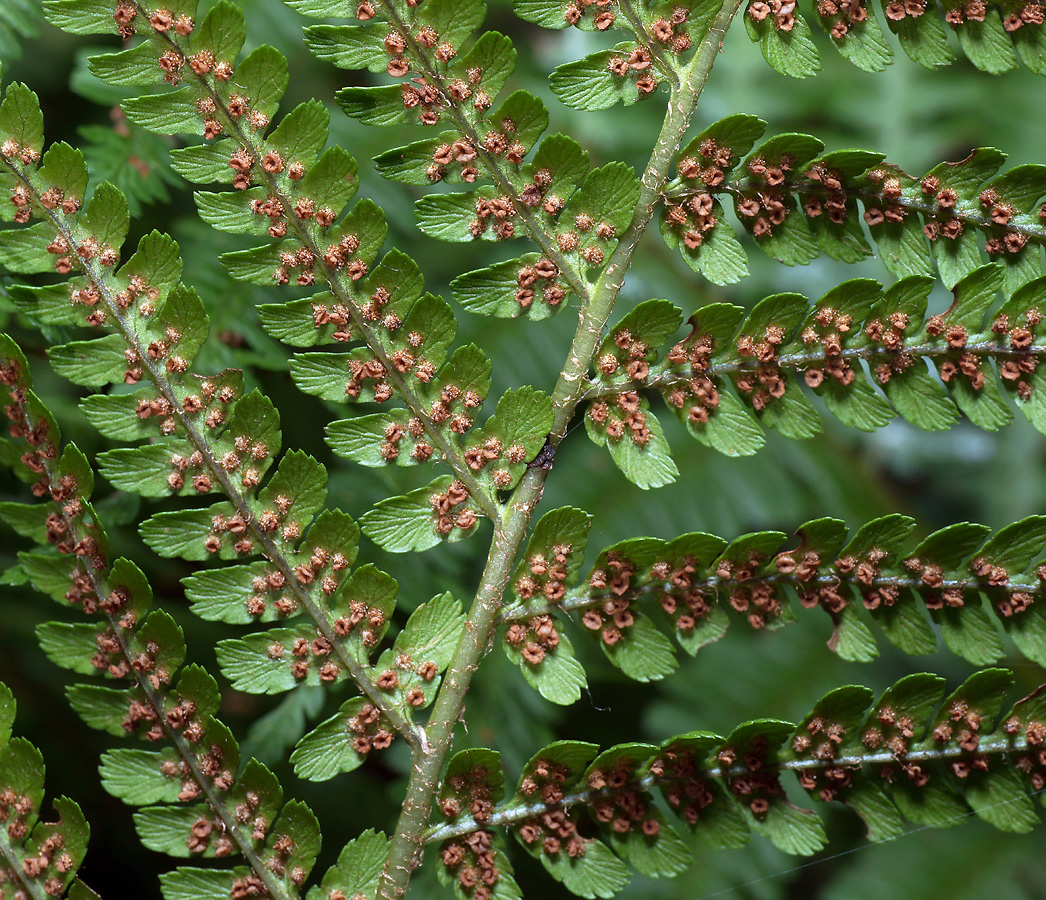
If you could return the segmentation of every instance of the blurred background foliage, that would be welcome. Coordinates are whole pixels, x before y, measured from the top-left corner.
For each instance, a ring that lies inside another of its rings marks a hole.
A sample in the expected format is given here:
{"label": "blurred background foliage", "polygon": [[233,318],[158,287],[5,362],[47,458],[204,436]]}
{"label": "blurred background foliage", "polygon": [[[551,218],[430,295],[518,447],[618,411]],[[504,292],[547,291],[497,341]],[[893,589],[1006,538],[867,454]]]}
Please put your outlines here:
{"label": "blurred background foliage", "polygon": [[[855,527],[878,515],[898,511],[917,517],[922,535],[951,522],[971,519],[997,527],[1046,509],[1045,442],[1022,418],[996,436],[963,424],[943,434],[925,434],[900,421],[872,435],[858,434],[826,418],[824,435],[801,443],[776,438],[753,458],[727,459],[689,440],[672,416],[663,417],[682,475],[676,486],[648,493],[637,491],[579,431],[561,448],[541,506],[576,505],[594,514],[591,551],[626,537],[706,530],[730,539],[746,531],[770,528],[790,532],[806,519],[831,515]],[[199,290],[211,317],[211,339],[197,370],[238,366],[284,410],[284,441],[319,456],[331,469],[329,502],[358,516],[377,500],[428,479],[424,472],[367,470],[332,459],[321,439],[323,424],[342,413],[296,391],[286,373],[286,352],[261,332],[254,306],[273,299],[272,291],[231,281],[217,263],[217,252],[242,244],[199,223],[188,188],[166,165],[169,142],[128,125],[116,107],[122,94],[91,77],[84,66],[92,48],[41,23],[36,0],[0,0],[0,49],[6,81],[24,80],[40,94],[49,138],[82,146],[97,181],[111,180],[129,195],[139,235],[157,227],[174,235],[184,251],[185,279]],[[827,616],[799,611],[800,622],[776,633],[751,633],[741,622],[662,684],[642,685],[623,679],[584,638],[576,639],[592,689],[571,709],[552,708],[530,689],[498,650],[489,656],[474,683],[458,746],[487,745],[501,750],[510,782],[530,755],[551,739],[656,741],[693,728],[727,733],[738,722],[761,715],[797,721],[824,692],[842,683],[864,683],[879,691],[907,672],[933,669],[958,684],[970,672],[955,656],[908,659],[883,642],[881,659],[870,665],[844,664],[824,647],[830,628]],[[822,39],[823,73],[799,83],[772,71],[736,25],[700,101],[693,132],[734,111],[756,114],[770,122],[766,134],[802,130],[823,139],[829,150],[858,147],[885,151],[891,161],[918,175],[939,161],[961,159],[975,146],[994,146],[1010,153],[1010,163],[1046,162],[1046,90],[1024,69],[990,78],[963,62],[929,73],[901,57],[886,72],[870,76],[848,65]],[[914,832],[884,845],[867,845],[857,818],[841,808],[823,809],[833,840],[818,862],[790,859],[759,838],[737,852],[695,847],[695,865],[675,880],[632,879],[626,898],[921,898],[1046,897],[1046,829],[1014,838],[969,819],[962,828]],[[159,896],[156,874],[171,863],[137,844],[129,809],[101,791],[96,774],[99,755],[110,742],[71,715],[63,697],[68,674],[48,664],[32,635],[35,625],[62,612],[24,587],[2,587],[0,595],[0,675],[20,700],[18,730],[42,747],[49,766],[48,789],[77,799],[94,827],[83,877],[107,898]],[[357,772],[326,785],[300,782],[283,761],[299,735],[342,703],[343,691],[302,688],[278,699],[227,692],[221,714],[251,753],[277,769],[287,794],[309,802],[323,824],[324,850],[316,874],[332,863],[344,842],[366,827],[392,828],[409,763],[401,743]],[[346,119],[331,102],[346,75],[310,57],[300,41],[301,20],[278,0],[238,0],[247,12],[250,46],[272,42],[290,59],[291,81],[283,110],[314,95],[332,107],[333,137],[361,161],[361,194],[379,202],[391,223],[389,241],[419,261],[430,290],[448,296],[451,277],[513,250],[482,244],[449,248],[422,235],[413,224],[414,190],[383,181],[366,164],[379,151],[417,138],[408,130],[368,129]],[[550,132],[567,131],[589,149],[596,165],[617,157],[641,168],[663,115],[664,94],[630,108],[580,115],[560,105],[546,88],[548,71],[597,48],[602,35],[542,31],[513,17],[510,0],[490,0],[486,26],[512,35],[520,56],[511,85],[541,95],[552,114]],[[750,307],[765,294],[795,289],[814,299],[839,281],[858,275],[891,280],[875,258],[847,267],[824,258],[801,270],[779,266],[750,246],[752,277],[726,290],[703,283],[665,245],[651,228],[622,292],[620,313],[647,297],[667,297],[689,313],[702,304],[724,300]],[[572,312],[542,323],[484,319],[461,313],[458,340],[479,342],[495,361],[493,400],[509,386],[526,383],[550,390],[575,325]],[[159,599],[184,627],[192,658],[217,672],[212,647],[233,630],[190,616],[179,581],[189,565],[153,558],[136,537],[137,500],[97,488],[116,551],[145,567]],[[446,588],[468,604],[483,564],[483,537],[416,556],[392,557],[365,541],[360,561],[373,561],[399,579],[401,614]],[[47,370],[46,346],[69,336],[26,328],[4,299],[0,280],[0,326],[20,339],[32,358],[38,390],[63,421],[66,436],[92,456],[105,446],[77,409],[79,393]],[[569,896],[523,853],[513,855],[526,897]],[[1020,697],[1042,681],[1042,671],[1013,654]],[[447,895],[427,869],[417,875],[409,896],[421,899]],[[0,567],[11,565],[19,545],[8,531],[0,539]],[[24,497],[20,485],[0,475],[0,497]]]}

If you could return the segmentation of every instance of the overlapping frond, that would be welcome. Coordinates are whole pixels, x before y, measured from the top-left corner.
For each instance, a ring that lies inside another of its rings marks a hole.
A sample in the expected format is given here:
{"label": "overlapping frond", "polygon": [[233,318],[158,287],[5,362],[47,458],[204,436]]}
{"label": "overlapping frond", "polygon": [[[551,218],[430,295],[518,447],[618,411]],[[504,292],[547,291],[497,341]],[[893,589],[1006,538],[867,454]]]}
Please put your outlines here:
{"label": "overlapping frond", "polygon": [[[261,307],[262,324],[277,339],[293,346],[341,345],[340,351],[303,353],[292,363],[292,376],[302,389],[332,402],[404,403],[403,408],[333,424],[330,439],[335,451],[368,465],[444,460],[453,472],[412,493],[383,503],[360,519],[364,532],[390,550],[418,550],[473,534],[481,515],[500,521],[497,492],[513,487],[544,442],[552,418],[548,401],[539,391],[521,390],[506,395],[481,433],[471,430],[490,385],[490,364],[479,347],[466,346],[449,353],[457,328],[447,302],[425,292],[416,263],[395,249],[376,261],[388,227],[380,210],[366,199],[345,212],[356,187],[356,163],[339,147],[326,148],[327,113],[316,100],[299,105],[270,130],[271,119],[285,87],[282,56],[264,46],[237,62],[243,35],[242,12],[231,3],[221,3],[197,25],[189,12],[170,11],[172,20],[149,18],[130,5],[125,30],[139,29],[146,40],[129,51],[92,60],[96,75],[120,83],[169,82],[178,86],[175,92],[147,95],[124,104],[130,119],[161,133],[201,134],[211,142],[174,152],[176,170],[196,182],[233,181],[232,193],[199,192],[196,197],[202,217],[217,228],[269,239],[263,246],[226,255],[223,260],[234,277],[260,284],[323,286],[327,289],[308,298]],[[59,0],[48,7],[52,19],[73,30],[113,30],[113,22],[88,21]],[[467,20],[454,16],[454,35]]]}
{"label": "overlapping frond", "polygon": [[[267,768],[251,759],[241,768],[237,742],[228,728],[215,717],[221,697],[216,681],[198,665],[183,666],[186,650],[181,629],[166,611],[152,608],[152,591],[142,571],[127,559],[112,558],[105,529],[91,503],[94,476],[86,457],[72,443],[64,447],[53,415],[31,389],[32,381],[24,356],[6,335],[0,335],[0,389],[13,438],[3,446],[14,473],[31,483],[39,504],[3,503],[0,514],[11,527],[43,546],[19,555],[21,577],[37,589],[83,615],[83,622],[47,621],[37,629],[42,648],[55,664],[108,683],[80,683],[68,688],[70,704],[89,725],[116,736],[166,744],[159,750],[119,749],[105,752],[100,773],[109,793],[142,808],[134,818],[144,846],[180,858],[242,856],[245,865],[230,869],[181,869],[166,876],[166,897],[226,897],[252,887],[264,890],[273,900],[297,898],[319,850],[319,825],[308,807],[296,800],[284,801],[279,783]],[[67,849],[77,864],[86,844],[86,825],[76,824],[74,804],[61,812],[75,830],[67,838]],[[44,868],[51,875],[61,856],[53,853]],[[38,806],[40,786],[32,785],[29,795]]]}
{"label": "overlapping frond", "polygon": [[[617,162],[592,170],[587,153],[574,139],[560,133],[541,140],[549,115],[538,97],[518,90],[498,102],[498,96],[514,69],[516,54],[508,37],[489,30],[473,38],[486,12],[482,1],[433,0],[423,3],[385,2],[349,4],[349,11],[311,0],[285,0],[305,15],[356,17],[359,25],[316,25],[305,28],[306,41],[316,55],[343,68],[386,72],[398,83],[343,89],[337,99],[347,115],[370,125],[412,124],[441,130],[437,136],[386,151],[375,159],[379,173],[396,181],[422,186],[440,183],[475,185],[467,191],[431,194],[417,201],[417,220],[422,232],[447,241],[530,239],[538,250],[457,279],[453,284],[455,299],[472,312],[542,320],[563,310],[571,295],[587,301],[632,217],[640,186],[630,168]],[[652,54],[643,47],[658,45],[649,33],[651,10],[623,14],[640,37],[626,70],[637,77],[626,79],[622,91],[633,101],[654,91],[663,80],[678,85],[684,56],[701,41],[718,6],[685,2],[671,6],[673,44]],[[568,103],[598,108],[599,98],[581,94],[566,72],[561,82],[553,80],[553,88]]]}
{"label": "overlapping frond", "polygon": [[[56,371],[89,388],[120,382],[140,387],[84,399],[86,416],[109,438],[148,444],[108,451],[99,458],[99,468],[115,487],[149,497],[224,495],[225,499],[207,507],[157,513],[141,526],[142,537],[156,553],[198,561],[236,561],[237,565],[198,572],[187,581],[187,593],[201,617],[256,627],[249,636],[224,642],[219,650],[223,670],[240,689],[275,694],[302,684],[332,684],[350,678],[367,698],[349,700],[342,711],[354,727],[355,740],[340,742],[338,767],[358,766],[372,749],[386,747],[397,734],[415,741],[412,713],[431,702],[463,624],[458,604],[447,594],[419,607],[394,646],[372,665],[369,654],[389,629],[397,582],[371,565],[352,570],[360,531],[348,514],[324,509],[327,475],[321,464],[297,450],[279,457],[281,438],[278,416],[270,401],[257,392],[243,396],[242,373],[228,371],[209,378],[188,371],[206,335],[207,320],[198,296],[178,283],[180,260],[176,243],[158,232],[145,236],[131,259],[117,267],[128,218],[120,193],[104,183],[85,204],[87,176],[80,154],[63,144],[43,152],[39,113],[32,93],[16,84],[0,107],[0,131],[4,140],[4,177],[12,187],[16,220],[43,219],[36,225],[4,231],[0,237],[0,262],[15,271],[75,273],[70,282],[17,290],[16,300],[29,316],[46,324],[85,324],[106,334],[52,348],[50,356]],[[421,522],[414,532],[436,535],[437,510],[426,500],[410,513]],[[317,764],[307,748],[297,756],[302,771]],[[445,493],[460,489],[447,476]],[[373,516],[381,524],[382,507]]]}
{"label": "overlapping frond", "polygon": [[432,826],[427,839],[437,845],[445,883],[454,883],[459,898],[475,896],[474,885],[488,885],[485,897],[519,897],[499,834],[505,830],[571,892],[586,898],[615,896],[628,881],[630,868],[647,876],[673,876],[693,860],[687,837],[721,849],[742,847],[754,832],[788,854],[811,855],[828,843],[820,816],[789,801],[782,778],[789,770],[814,801],[845,803],[862,818],[872,841],[886,840],[904,833],[903,819],[928,827],[948,827],[972,814],[1005,832],[1028,832],[1039,819],[1031,794],[1040,794],[1046,778],[1046,709],[1041,690],[1005,707],[1014,676],[1005,669],[985,669],[945,696],[945,680],[933,674],[911,674],[893,685],[874,703],[871,689],[852,685],[830,691],[798,725],[770,718],[744,722],[725,737],[707,732],[688,732],[658,744],[620,744],[601,752],[596,744],[561,740],[538,751],[524,768],[516,788],[507,799],[499,755],[491,751],[463,751],[451,761],[439,804],[443,822]]}

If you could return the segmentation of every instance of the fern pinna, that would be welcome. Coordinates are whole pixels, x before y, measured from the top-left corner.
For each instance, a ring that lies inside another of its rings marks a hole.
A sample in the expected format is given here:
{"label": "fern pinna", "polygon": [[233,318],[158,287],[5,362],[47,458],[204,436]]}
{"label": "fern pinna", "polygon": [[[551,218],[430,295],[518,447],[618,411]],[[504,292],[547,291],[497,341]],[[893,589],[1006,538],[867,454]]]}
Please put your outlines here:
{"label": "fern pinna", "polygon": [[[319,98],[279,114],[289,65],[267,44],[242,54],[248,26],[237,3],[44,0],[48,21],[72,34],[118,34],[130,47],[90,58],[90,73],[112,86],[148,89],[121,107],[134,129],[175,138],[171,169],[193,184],[200,219],[252,243],[220,257],[231,277],[266,290],[257,316],[270,338],[289,348],[293,384],[337,411],[324,429],[329,451],[350,463],[385,470],[392,494],[365,510],[328,507],[328,467],[284,442],[277,405],[240,370],[196,371],[215,302],[183,282],[182,250],[157,230],[128,247],[129,199],[109,181],[95,185],[80,149],[44,142],[41,106],[28,86],[9,84],[0,111],[0,178],[9,192],[0,244],[12,330],[45,335],[49,368],[85,390],[79,409],[112,446],[93,460],[62,438],[57,417],[33,389],[33,364],[12,337],[0,337],[0,381],[10,433],[0,451],[25,490],[0,504],[0,516],[34,548],[21,550],[4,583],[29,584],[68,607],[67,619],[39,626],[40,647],[55,663],[93,680],[69,686],[69,703],[89,725],[147,746],[106,750],[100,768],[104,788],[132,805],[143,845],[177,858],[234,860],[175,868],[160,879],[166,899],[402,897],[427,850],[438,878],[466,900],[520,897],[506,837],[575,895],[613,897],[631,875],[675,876],[693,860],[688,837],[734,849],[757,833],[788,854],[814,854],[828,843],[820,817],[788,800],[787,789],[852,807],[874,841],[974,814],[1005,832],[1030,831],[1046,774],[1046,711],[1039,691],[1007,700],[1016,679],[1004,668],[978,668],[951,691],[936,673],[905,675],[879,695],[855,685],[834,688],[797,724],[761,717],[722,735],[691,729],[658,743],[557,740],[533,752],[510,793],[499,752],[466,736],[465,693],[494,642],[544,700],[564,706],[580,702],[596,655],[634,682],[658,681],[730,626],[771,631],[820,606],[832,621],[828,647],[849,662],[877,656],[876,630],[907,655],[947,649],[977,668],[1000,662],[1011,644],[1034,666],[1046,666],[1046,517],[1030,516],[996,531],[962,521],[916,539],[917,523],[894,513],[849,531],[842,520],[821,517],[784,532],[627,539],[585,556],[593,517],[569,505],[534,515],[573,420],[638,489],[662,488],[680,476],[657,412],[664,406],[699,443],[732,457],[757,453],[769,428],[788,438],[816,437],[823,412],[866,432],[899,416],[930,432],[967,421],[994,432],[1020,411],[1046,433],[1042,379],[1046,165],[1002,166],[1005,155],[988,147],[914,177],[872,150],[832,149],[806,133],[771,134],[756,116],[736,112],[689,134],[695,107],[736,16],[774,70],[799,79],[820,69],[818,46],[794,1],[515,0],[522,21],[591,33],[593,52],[550,73],[552,94],[577,111],[668,102],[642,175],[618,160],[597,166],[574,136],[550,134],[546,104],[526,89],[506,93],[517,59],[511,38],[483,28],[483,0],[284,0],[308,18],[303,40],[317,58],[357,74],[335,101],[356,123],[427,130],[373,160],[379,175],[414,189],[417,228],[443,242],[529,242],[453,279],[451,302],[426,290],[420,266],[401,248],[382,250],[390,230],[382,209],[358,191],[358,161],[329,137],[330,113]],[[93,501],[96,472],[114,492],[163,502],[137,529],[151,553],[194,564],[181,585],[197,616],[241,629],[216,648],[222,679],[246,695],[321,690],[338,709],[299,739],[289,761],[299,779],[327,782],[379,757],[405,760],[401,815],[386,834],[368,829],[349,842],[326,873],[310,881],[320,850],[319,822],[219,720],[220,683],[188,656],[182,626],[153,600],[147,555],[134,562],[112,549],[106,497]],[[92,896],[73,875],[85,851],[87,826],[72,801],[57,800],[60,825],[34,825],[42,795],[40,755],[6,738],[14,700],[0,692],[0,897]],[[644,300],[609,325],[640,241],[656,215],[665,244],[714,286],[742,280],[751,244],[785,265],[880,256],[893,284],[853,277],[814,299],[786,291],[745,306]],[[910,60],[934,68],[962,53],[982,71],[1046,70],[1042,3],[891,1],[881,13]],[[481,346],[457,342],[456,306],[472,314],[539,322],[575,308],[580,320],[550,392],[520,383],[492,397],[494,366]],[[488,532],[489,548],[467,609],[448,591],[407,598],[408,618],[397,624],[397,580],[360,556],[361,534],[388,553],[416,553]],[[811,12],[841,56],[871,72],[893,57],[875,11],[854,0],[819,0]],[[32,31],[18,4],[0,13],[0,40]],[[954,295],[950,307],[927,314],[937,281]],[[423,484],[396,468],[436,468]]]}

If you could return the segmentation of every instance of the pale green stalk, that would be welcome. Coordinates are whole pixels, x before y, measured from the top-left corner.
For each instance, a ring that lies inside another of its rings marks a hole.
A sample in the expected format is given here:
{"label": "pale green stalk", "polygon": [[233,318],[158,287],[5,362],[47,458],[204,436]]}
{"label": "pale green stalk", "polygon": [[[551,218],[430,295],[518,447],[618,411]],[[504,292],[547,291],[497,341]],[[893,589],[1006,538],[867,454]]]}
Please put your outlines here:
{"label": "pale green stalk", "polygon": [[[456,726],[462,712],[470,682],[488,648],[513,565],[526,536],[532,512],[539,501],[548,470],[531,467],[515,491],[492,541],[486,564],[468,620],[421,740],[414,746],[411,773],[401,813],[378,888],[378,897],[397,900],[405,894],[412,872],[421,862],[427,824]],[[588,372],[637,245],[657,206],[672,161],[680,146],[698,98],[721,48],[722,40],[742,0],[726,0],[677,87],[670,95],[664,123],[641,180],[641,187],[635,214],[582,311],[574,338],[552,396],[555,415],[552,433],[553,445],[560,443],[586,389]]]}

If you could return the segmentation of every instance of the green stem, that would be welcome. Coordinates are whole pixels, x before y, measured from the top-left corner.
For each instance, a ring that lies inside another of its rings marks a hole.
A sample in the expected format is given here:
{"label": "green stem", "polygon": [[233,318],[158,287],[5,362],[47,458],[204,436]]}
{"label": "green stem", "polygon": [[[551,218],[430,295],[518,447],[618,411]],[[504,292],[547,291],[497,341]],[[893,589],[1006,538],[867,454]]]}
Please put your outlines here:
{"label": "green stem", "polygon": [[[378,887],[379,898],[398,900],[405,894],[413,870],[420,864],[425,840],[425,831],[455,727],[461,715],[471,679],[488,648],[514,562],[525,538],[532,513],[540,499],[548,469],[530,468],[515,491],[503,517],[501,529],[496,531],[464,634],[457,647],[421,741],[414,747],[412,768],[402,810]],[[555,416],[551,441],[558,445],[587,385],[586,377],[634,253],[658,202],[672,161],[682,141],[696,103],[721,48],[724,35],[742,0],[727,0],[686,71],[683,83],[669,98],[667,114],[642,179],[636,211],[582,313],[570,350],[552,395]]]}

